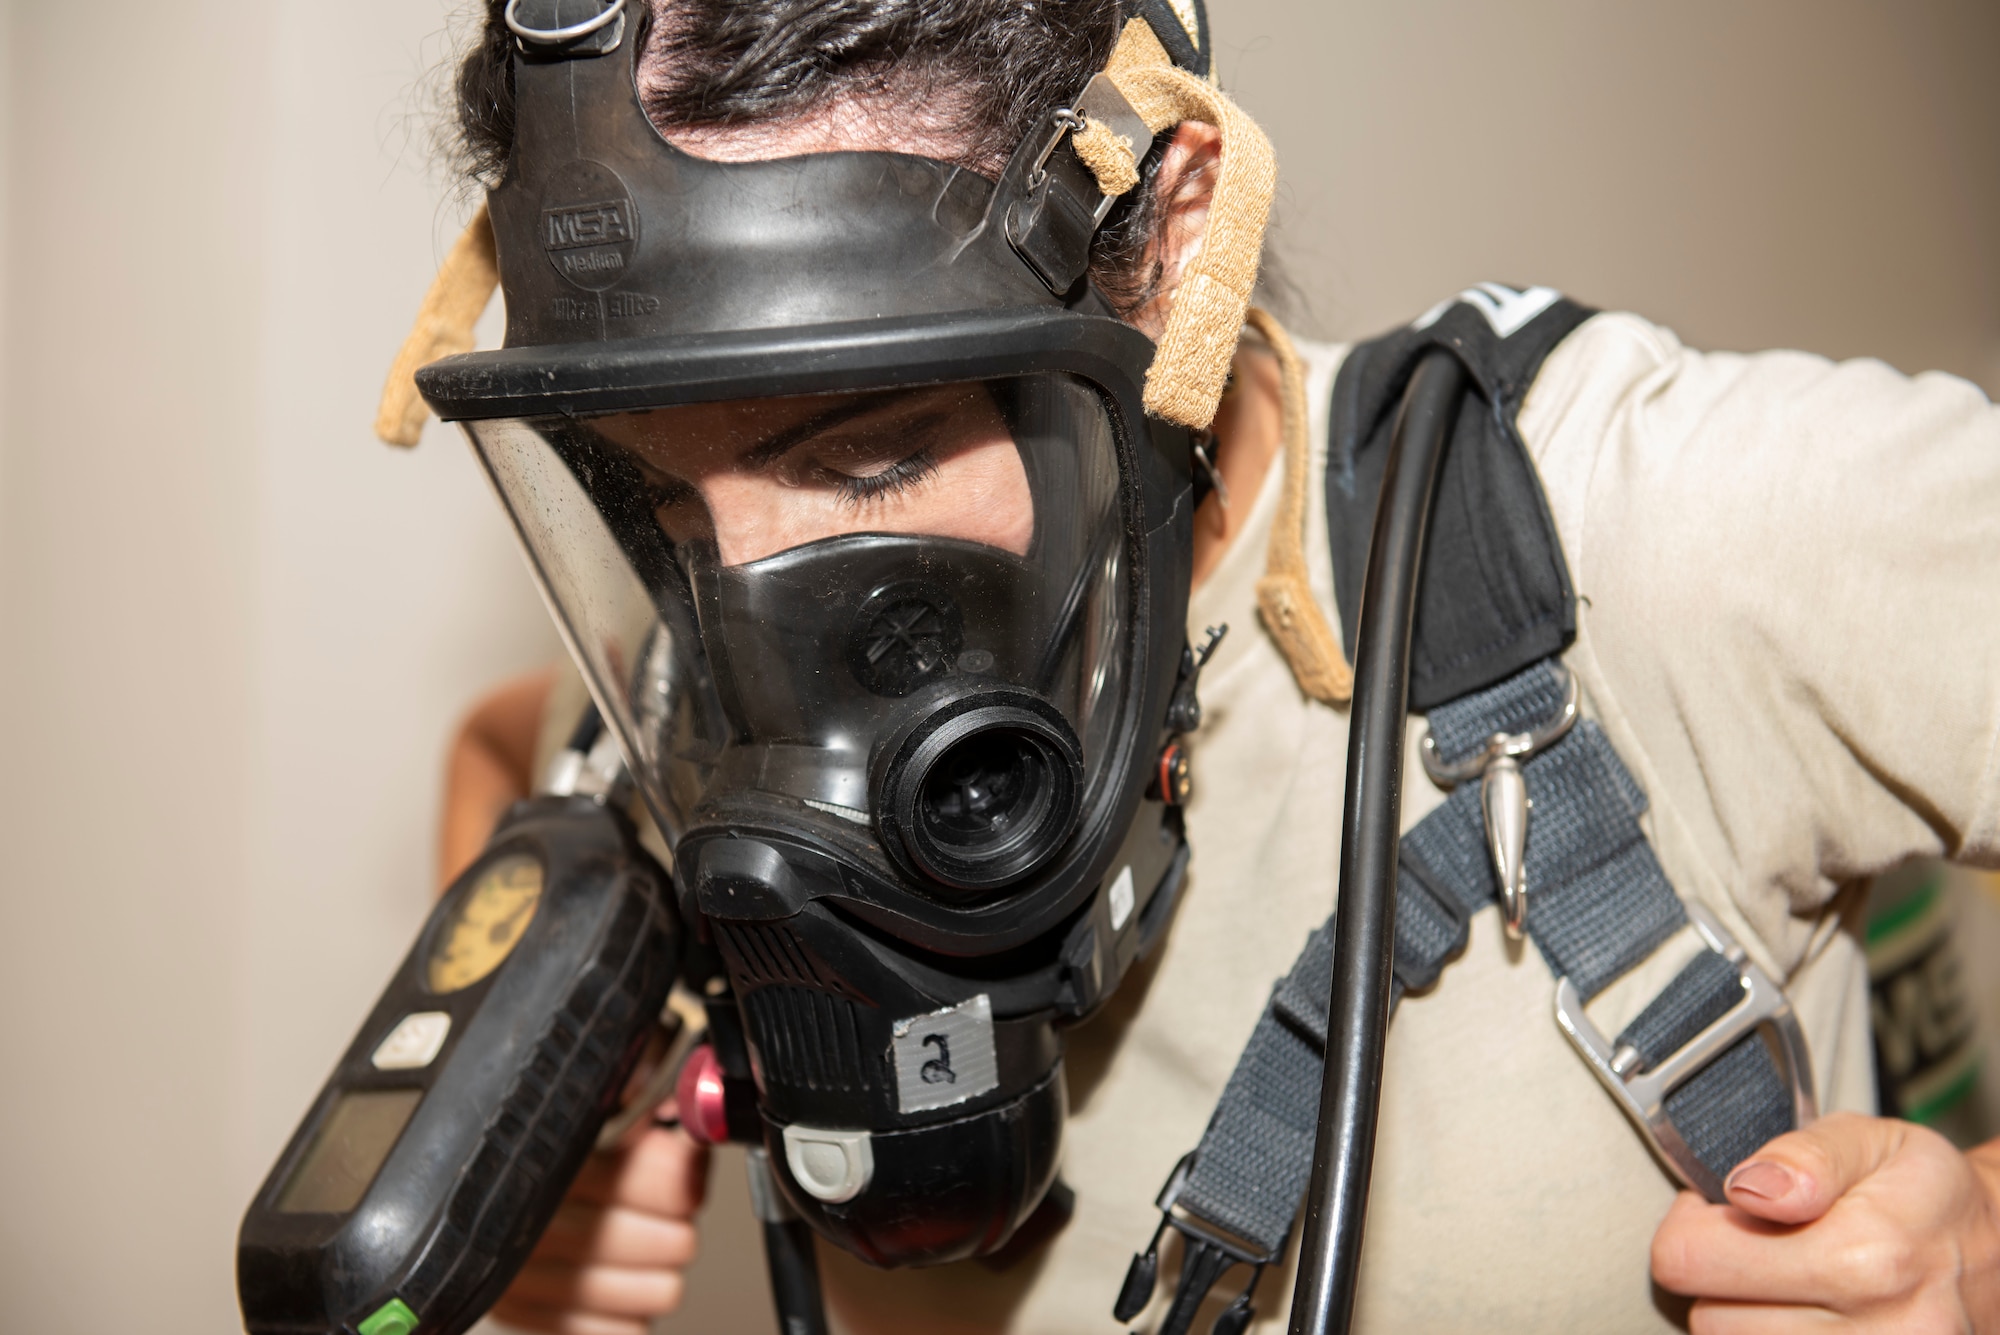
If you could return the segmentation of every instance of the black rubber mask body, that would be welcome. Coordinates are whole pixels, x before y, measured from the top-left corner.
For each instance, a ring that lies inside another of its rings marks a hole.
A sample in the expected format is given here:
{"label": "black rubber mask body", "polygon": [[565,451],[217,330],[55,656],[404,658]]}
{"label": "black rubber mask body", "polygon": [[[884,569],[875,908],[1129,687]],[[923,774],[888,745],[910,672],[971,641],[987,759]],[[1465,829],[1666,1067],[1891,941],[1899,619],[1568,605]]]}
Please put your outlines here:
{"label": "black rubber mask body", "polygon": [[[516,55],[518,137],[507,177],[489,196],[508,308],[507,347],[426,367],[418,383],[439,415],[463,422],[516,525],[539,583],[670,847],[683,911],[720,960],[743,1018],[764,1137],[786,1196],[826,1237],[878,1264],[926,1264],[994,1251],[1037,1206],[1054,1176],[1064,1114],[1061,1028],[1093,1011],[1166,926],[1186,854],[1178,816],[1152,789],[1183,647],[1192,522],[1188,433],[1146,418],[1140,398],[1151,342],[1107,313],[1083,277],[1095,191],[1066,146],[1046,158],[1038,131],[994,183],[949,164],[889,153],[839,153],[726,165],[677,152],[646,121],[633,84],[640,24],[626,16],[584,49]],[[1033,514],[1030,536],[1011,545],[947,532],[851,531],[726,564],[715,536],[670,523],[674,449],[644,444],[661,413],[809,396],[896,396],[942,386],[986,395],[1016,452]],[[598,12],[594,0],[522,2],[547,27]]]}

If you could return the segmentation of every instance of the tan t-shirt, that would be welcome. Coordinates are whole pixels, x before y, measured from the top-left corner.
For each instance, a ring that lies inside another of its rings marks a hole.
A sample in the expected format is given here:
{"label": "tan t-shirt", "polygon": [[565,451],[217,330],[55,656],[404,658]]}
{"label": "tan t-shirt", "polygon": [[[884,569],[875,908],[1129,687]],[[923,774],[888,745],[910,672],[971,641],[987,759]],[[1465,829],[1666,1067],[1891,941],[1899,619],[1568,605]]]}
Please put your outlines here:
{"label": "tan t-shirt", "polygon": [[[1708,906],[1789,989],[1804,1019],[1822,1109],[1873,1109],[1866,985],[1848,885],[1918,852],[2000,863],[2000,412],[1966,381],[1795,354],[1698,354],[1636,316],[1595,316],[1552,352],[1518,419],[1543,481],[1578,596],[1578,639],[1566,657],[1596,718],[1652,801],[1645,827],[1676,890]],[[1333,905],[1348,716],[1304,697],[1254,609],[1282,470],[1273,468],[1246,527],[1192,602],[1190,626],[1232,626],[1200,686],[1207,721],[1193,742],[1192,869],[1177,920],[1154,963],[1130,977],[1105,1013],[1071,1035],[1065,1178],[1077,1192],[1076,1216],[1048,1247],[1003,1274],[973,1263],[884,1274],[822,1246],[823,1274],[843,1332],[1106,1332],[1125,1265],[1158,1223],[1151,1200],[1179,1155],[1194,1146],[1273,984]],[[1391,1027],[1359,1305],[1361,1331],[1650,1331],[1669,1325],[1648,1278],[1648,1243],[1675,1187],[1553,1024],[1553,978],[1535,950],[1510,950],[1490,909],[1474,917],[1469,945],[1431,992],[1404,1000]],[[1333,595],[1321,486],[1331,382],[1344,349],[1307,344],[1313,464],[1307,559],[1329,616]],[[1679,940],[1591,1006],[1611,1033],[1676,972],[1690,943]],[[1288,1267],[1260,1285],[1258,1333],[1284,1330],[1293,1276]],[[1411,755],[1403,820],[1411,825],[1442,800]]]}

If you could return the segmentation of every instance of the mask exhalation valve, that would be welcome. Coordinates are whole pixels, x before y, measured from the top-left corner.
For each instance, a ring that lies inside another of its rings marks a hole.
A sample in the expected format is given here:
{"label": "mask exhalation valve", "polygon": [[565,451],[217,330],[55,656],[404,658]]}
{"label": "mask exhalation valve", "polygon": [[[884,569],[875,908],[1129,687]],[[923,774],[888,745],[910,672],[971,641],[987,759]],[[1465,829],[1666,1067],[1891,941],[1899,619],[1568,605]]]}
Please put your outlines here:
{"label": "mask exhalation valve", "polygon": [[951,696],[928,710],[884,747],[878,768],[878,821],[884,845],[926,876],[964,891],[997,888],[1028,876],[1057,853],[1075,830],[1081,807],[1083,772],[1080,744],[1064,716],[1046,701],[1026,691],[986,689]]}

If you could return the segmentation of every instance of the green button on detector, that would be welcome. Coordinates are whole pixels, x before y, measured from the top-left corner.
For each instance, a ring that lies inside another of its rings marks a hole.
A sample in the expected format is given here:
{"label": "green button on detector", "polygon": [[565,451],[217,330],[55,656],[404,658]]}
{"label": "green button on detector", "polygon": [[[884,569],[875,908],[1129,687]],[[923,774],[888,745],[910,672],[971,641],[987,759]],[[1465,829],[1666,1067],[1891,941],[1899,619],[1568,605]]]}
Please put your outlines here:
{"label": "green button on detector", "polygon": [[418,1326],[418,1316],[401,1300],[392,1298],[363,1321],[358,1326],[359,1335],[413,1335]]}

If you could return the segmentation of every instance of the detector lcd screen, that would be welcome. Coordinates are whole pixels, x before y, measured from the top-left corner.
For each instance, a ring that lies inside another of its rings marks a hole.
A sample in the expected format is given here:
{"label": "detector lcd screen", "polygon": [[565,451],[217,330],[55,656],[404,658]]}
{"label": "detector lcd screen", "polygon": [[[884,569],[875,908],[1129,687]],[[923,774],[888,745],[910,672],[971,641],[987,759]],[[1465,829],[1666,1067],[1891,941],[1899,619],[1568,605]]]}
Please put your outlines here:
{"label": "detector lcd screen", "polygon": [[346,1213],[357,1205],[424,1095],[421,1089],[348,1091],[334,1106],[279,1197],[276,1208],[283,1213]]}

